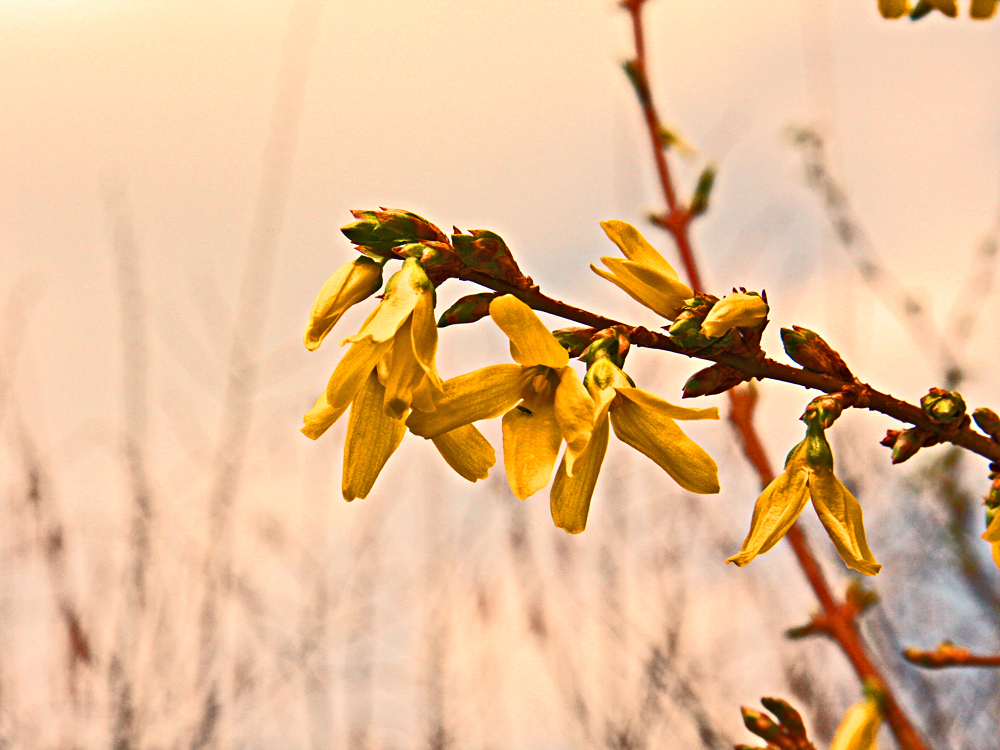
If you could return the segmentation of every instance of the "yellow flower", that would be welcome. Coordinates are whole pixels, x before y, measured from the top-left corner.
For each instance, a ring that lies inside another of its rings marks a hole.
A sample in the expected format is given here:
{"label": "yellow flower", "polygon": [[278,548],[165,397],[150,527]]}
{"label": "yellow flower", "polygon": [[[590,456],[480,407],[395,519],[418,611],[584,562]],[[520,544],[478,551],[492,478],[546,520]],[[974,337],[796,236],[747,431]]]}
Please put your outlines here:
{"label": "yellow flower", "polygon": [[382,285],[382,265],[364,255],[341,267],[324,284],[314,302],[304,336],[305,347],[311,351],[318,348],[326,336],[348,308],[374,294]]}
{"label": "yellow flower", "polygon": [[568,354],[533,311],[516,297],[507,294],[492,301],[489,314],[509,338],[511,355],[518,364],[490,366],[444,382],[442,397],[436,399],[434,412],[413,411],[407,421],[407,426],[418,435],[429,439],[473,422],[502,415],[505,466],[510,487],[518,498],[525,499],[549,483],[562,441],[566,442],[567,471],[572,473],[574,462],[590,441],[595,405],[569,362]]}
{"label": "yellow flower", "polygon": [[568,475],[565,458],[559,468],[550,495],[551,512],[555,525],[570,533],[580,533],[585,530],[591,500],[609,440],[609,419],[618,438],[653,460],[683,488],[698,494],[714,494],[719,492],[718,469],[714,460],[699,446],[682,432],[674,420],[719,419],[718,408],[694,409],[675,406],[644,390],[636,388],[622,370],[605,356],[595,361],[588,372],[585,383],[598,409],[590,442],[576,460],[573,476]]}
{"label": "yellow flower", "polygon": [[877,735],[883,716],[878,700],[870,695],[849,708],[837,730],[830,750],[877,750]]}
{"label": "yellow flower", "polygon": [[995,563],[1000,569],[1000,513],[997,513],[993,518],[988,527],[982,536],[983,539],[991,543],[992,549],[992,555]]}
{"label": "yellow flower", "polygon": [[726,560],[741,567],[747,565],[758,555],[767,552],[783,537],[795,522],[810,498],[819,517],[842,559],[848,567],[867,575],[875,575],[881,569],[867,545],[860,503],[834,475],[832,452],[821,429],[810,427],[806,439],[794,448],[786,460],[785,471],[767,486],[756,502],[750,529],[739,553]]}
{"label": "yellow flower", "polygon": [[673,320],[683,307],[686,300],[694,296],[693,290],[679,279],[678,274],[663,257],[641,234],[634,226],[622,221],[614,220],[601,222],[602,227],[608,236],[619,248],[627,258],[601,257],[602,262],[610,269],[610,273],[591,264],[592,270],[603,278],[613,283],[639,302],[665,318]]}
{"label": "yellow flower", "polygon": [[761,324],[767,317],[769,309],[763,298],[758,295],[739,292],[733,292],[714,304],[702,323],[701,332],[705,335],[712,338],[718,338],[722,336],[734,327],[755,327]]}
{"label": "yellow flower", "polygon": [[[303,433],[313,439],[318,438],[351,407],[346,440],[342,492],[346,501],[366,497],[384,465],[398,446],[406,430],[405,420],[411,409],[434,410],[434,397],[442,394],[442,384],[434,362],[437,343],[437,330],[434,317],[434,289],[416,258],[407,258],[400,271],[389,280],[383,299],[365,322],[359,333],[346,339],[351,346],[336,368],[327,387],[304,417]],[[496,459],[493,449],[477,429],[471,427],[439,436],[434,443],[447,462],[462,476],[472,481],[485,477]]]}

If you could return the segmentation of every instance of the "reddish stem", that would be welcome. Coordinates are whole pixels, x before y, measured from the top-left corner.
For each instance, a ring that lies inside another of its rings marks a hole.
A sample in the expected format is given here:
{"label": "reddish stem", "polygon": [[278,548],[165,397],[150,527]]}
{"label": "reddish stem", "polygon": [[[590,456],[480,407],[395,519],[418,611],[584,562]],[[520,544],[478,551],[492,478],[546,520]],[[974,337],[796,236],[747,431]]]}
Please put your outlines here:
{"label": "reddish stem", "polygon": [[[860,680],[874,682],[885,689],[886,718],[902,750],[925,750],[925,746],[869,657],[856,624],[857,609],[849,603],[839,603],[831,591],[802,531],[796,523],[786,536],[804,573],[822,608],[822,613],[814,622],[841,647]],[[661,128],[647,83],[642,11],[645,0],[624,0],[623,5],[631,15],[636,52],[635,68],[644,86],[637,86],[651,139],[658,173],[669,212],[659,224],[671,232],[674,237],[693,287],[700,290],[700,279],[688,236],[690,215],[678,205],[660,136]],[[729,391],[732,408],[730,418],[740,438],[744,452],[756,470],[764,487],[771,482],[774,474],[752,422],[756,397],[753,391],[734,389]]]}

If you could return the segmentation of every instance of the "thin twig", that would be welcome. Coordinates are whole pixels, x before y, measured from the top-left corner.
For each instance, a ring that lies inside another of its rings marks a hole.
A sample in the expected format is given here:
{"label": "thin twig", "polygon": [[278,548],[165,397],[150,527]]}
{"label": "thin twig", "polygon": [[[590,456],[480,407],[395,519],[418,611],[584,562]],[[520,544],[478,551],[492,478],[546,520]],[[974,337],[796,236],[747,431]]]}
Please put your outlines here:
{"label": "thin twig", "polygon": [[928,668],[940,668],[957,666],[974,667],[1000,667],[1000,655],[983,656],[970,653],[967,649],[943,642],[933,651],[924,651],[913,648],[909,648],[903,651],[904,658],[913,663]]}

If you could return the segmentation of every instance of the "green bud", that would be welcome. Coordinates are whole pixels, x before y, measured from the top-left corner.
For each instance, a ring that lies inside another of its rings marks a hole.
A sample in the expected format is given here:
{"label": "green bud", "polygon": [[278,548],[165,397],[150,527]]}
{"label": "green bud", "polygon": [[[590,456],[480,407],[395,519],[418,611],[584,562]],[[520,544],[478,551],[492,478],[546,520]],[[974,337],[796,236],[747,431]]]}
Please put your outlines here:
{"label": "green bud", "polygon": [[814,425],[822,429],[828,429],[843,412],[844,406],[839,394],[829,394],[815,398],[809,403],[800,419],[810,426]]}
{"label": "green bud", "polygon": [[555,337],[572,358],[580,357],[590,344],[595,334],[594,328],[572,327],[556,330],[552,332]]}
{"label": "green bud", "polygon": [[762,705],[775,716],[788,732],[796,736],[805,737],[805,728],[803,720],[798,711],[787,702],[779,698],[767,697],[763,697],[761,700]]}
{"label": "green bud", "polygon": [[507,245],[499,235],[489,230],[475,229],[466,234],[461,232],[456,228],[451,237],[452,244],[456,253],[464,264],[472,269],[486,274],[494,278],[508,283],[520,289],[528,289],[532,284],[532,280],[521,272]]}
{"label": "green bud", "polygon": [[[991,484],[990,488],[984,498],[985,503],[989,509],[993,509],[1000,508],[1000,477],[994,477]],[[992,520],[992,517],[988,517],[988,522]]]}
{"label": "green bud", "polygon": [[815,372],[832,376],[848,382],[854,382],[853,375],[840,355],[818,334],[810,330],[794,325],[792,329],[782,328],[780,334],[785,351],[791,359],[806,369]]}
{"label": "green bud", "polygon": [[691,215],[696,216],[703,214],[707,210],[711,191],[713,186],[716,173],[715,167],[710,165],[703,170],[700,176],[692,199],[689,208]]}
{"label": "green bud", "polygon": [[447,238],[438,228],[419,215],[405,210],[383,208],[378,211],[367,211],[357,210],[351,211],[356,220],[344,226],[341,230],[350,241],[357,245],[370,248],[380,254],[391,251],[398,246],[421,241],[444,242]]}
{"label": "green bud", "polygon": [[709,367],[699,371],[690,377],[683,386],[683,398],[713,395],[725,392],[748,379],[748,377],[735,368],[722,364],[715,364]]}
{"label": "green bud", "polygon": [[1000,439],[1000,417],[995,412],[988,408],[979,408],[974,411],[972,416],[976,423],[983,432],[995,440]]}
{"label": "green bud", "polygon": [[705,335],[701,331],[704,320],[718,299],[712,296],[697,293],[694,298],[686,301],[685,305],[678,314],[673,324],[669,327],[668,332],[675,343],[683,349],[708,353],[712,353],[725,350],[733,345],[733,337],[731,329],[719,338],[711,338]]}
{"label": "green bud", "polygon": [[966,413],[966,404],[959,393],[937,388],[932,388],[927,395],[921,399],[921,406],[924,413],[931,421],[937,424],[948,425],[958,423]]}
{"label": "green bud", "polygon": [[591,363],[602,357],[607,358],[620,368],[622,368],[630,346],[630,341],[621,326],[598,331],[593,337],[592,341],[579,358],[585,362]]}
{"label": "green bud", "polygon": [[447,309],[440,317],[437,324],[439,328],[457,324],[472,323],[488,315],[490,302],[500,294],[498,293],[480,293],[462,297]]}

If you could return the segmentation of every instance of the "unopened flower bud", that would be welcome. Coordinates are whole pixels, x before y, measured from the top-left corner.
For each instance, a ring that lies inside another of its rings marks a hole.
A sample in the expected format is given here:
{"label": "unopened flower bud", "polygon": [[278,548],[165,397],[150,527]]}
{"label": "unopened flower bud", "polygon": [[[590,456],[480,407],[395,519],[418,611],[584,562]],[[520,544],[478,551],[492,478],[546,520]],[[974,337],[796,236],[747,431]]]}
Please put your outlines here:
{"label": "unopened flower bud", "polygon": [[746,380],[747,376],[735,368],[724,364],[715,364],[709,367],[699,371],[690,377],[683,386],[683,398],[713,395],[725,392]]}
{"label": "unopened flower bud", "polygon": [[785,351],[791,359],[806,369],[815,372],[832,376],[850,382],[854,382],[854,376],[840,355],[828,345],[823,338],[813,331],[794,325],[792,329],[782,328],[780,334]]}
{"label": "unopened flower bud", "polygon": [[490,292],[464,296],[451,305],[440,317],[437,324],[440,329],[450,325],[475,322],[488,315],[490,302],[500,294]]}
{"label": "unopened flower bud", "polygon": [[972,416],[976,423],[983,432],[995,440],[1000,440],[1000,417],[995,412],[988,408],[979,408],[974,411]]}
{"label": "unopened flower bud", "polygon": [[842,397],[838,394],[828,394],[814,398],[807,406],[800,419],[810,425],[814,425],[823,429],[829,428],[843,412],[844,406]]}
{"label": "unopened flower bud", "polygon": [[621,325],[599,331],[593,337],[591,342],[579,357],[583,362],[592,363],[597,359],[603,357],[610,359],[618,368],[624,367],[624,361],[630,347],[630,342]]}
{"label": "unopened flower bud", "polygon": [[892,447],[892,456],[891,460],[894,465],[907,461],[916,454],[925,443],[929,435],[924,431],[917,428],[911,428],[900,432]]}
{"label": "unopened flower bud", "polygon": [[966,404],[959,393],[933,387],[928,394],[921,399],[921,406],[924,413],[933,423],[944,425],[957,424],[966,413]]}

